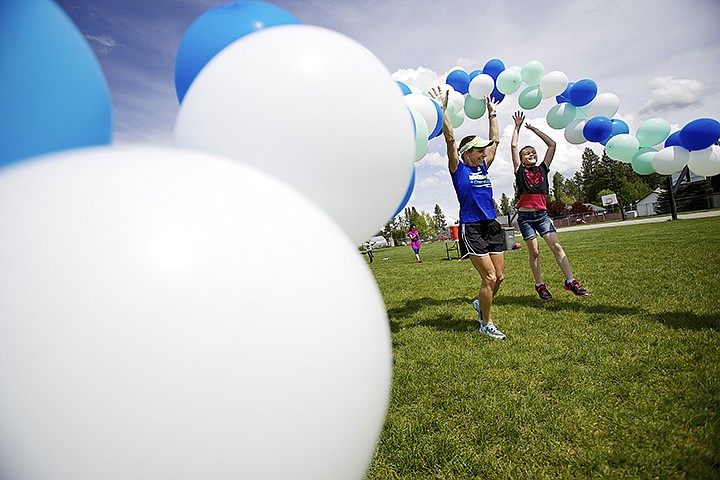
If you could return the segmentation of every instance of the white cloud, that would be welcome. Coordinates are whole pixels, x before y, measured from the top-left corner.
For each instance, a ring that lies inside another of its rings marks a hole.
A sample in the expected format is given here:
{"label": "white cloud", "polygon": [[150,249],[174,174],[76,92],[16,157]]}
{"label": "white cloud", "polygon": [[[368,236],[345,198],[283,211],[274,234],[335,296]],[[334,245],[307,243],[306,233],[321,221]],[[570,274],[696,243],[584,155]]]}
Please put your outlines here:
{"label": "white cloud", "polygon": [[413,86],[422,91],[428,88],[443,84],[445,83],[444,77],[441,78],[434,70],[424,67],[419,67],[413,68],[400,69],[392,73],[392,78],[402,82],[409,86]]}
{"label": "white cloud", "polygon": [[106,55],[112,51],[118,44],[115,39],[111,36],[107,35],[86,35],[86,38],[91,46],[95,52],[102,55]]}
{"label": "white cloud", "polygon": [[422,159],[417,162],[418,165],[422,166],[447,167],[447,157],[437,152],[428,152]]}
{"label": "white cloud", "polygon": [[650,91],[650,98],[641,108],[639,112],[641,114],[652,115],[656,113],[667,112],[676,109],[701,105],[707,96],[715,93],[719,90],[716,85],[710,85],[698,80],[677,78],[670,76],[653,77],[648,83]]}

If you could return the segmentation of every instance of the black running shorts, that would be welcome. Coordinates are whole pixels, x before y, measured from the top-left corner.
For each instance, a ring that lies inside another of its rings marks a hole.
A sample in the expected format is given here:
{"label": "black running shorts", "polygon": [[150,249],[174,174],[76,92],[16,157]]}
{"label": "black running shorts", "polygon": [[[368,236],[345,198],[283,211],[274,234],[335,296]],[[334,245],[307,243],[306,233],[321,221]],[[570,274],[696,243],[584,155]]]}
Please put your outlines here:
{"label": "black running shorts", "polygon": [[501,225],[495,220],[487,220],[479,222],[461,224],[459,234],[459,243],[461,258],[471,255],[483,256],[490,254],[503,254],[505,247],[504,236]]}

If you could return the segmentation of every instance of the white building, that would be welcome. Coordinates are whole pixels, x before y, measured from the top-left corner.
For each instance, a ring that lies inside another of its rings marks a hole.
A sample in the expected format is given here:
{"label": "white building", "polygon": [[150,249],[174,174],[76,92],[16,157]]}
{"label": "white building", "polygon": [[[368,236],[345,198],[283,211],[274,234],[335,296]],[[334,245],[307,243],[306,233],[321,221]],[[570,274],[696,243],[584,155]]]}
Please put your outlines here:
{"label": "white building", "polygon": [[656,208],[658,200],[660,194],[664,192],[664,189],[657,188],[645,197],[640,200],[636,203],[636,210],[638,216],[648,216],[657,214]]}

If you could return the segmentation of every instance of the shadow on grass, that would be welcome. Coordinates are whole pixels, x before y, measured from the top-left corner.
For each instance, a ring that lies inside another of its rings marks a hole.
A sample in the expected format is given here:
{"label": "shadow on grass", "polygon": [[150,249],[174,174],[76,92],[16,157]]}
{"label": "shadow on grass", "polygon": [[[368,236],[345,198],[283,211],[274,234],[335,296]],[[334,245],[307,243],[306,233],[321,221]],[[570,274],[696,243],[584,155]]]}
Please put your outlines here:
{"label": "shadow on grass", "polygon": [[[426,297],[408,300],[403,306],[388,309],[391,333],[396,333],[402,329],[414,326],[427,326],[439,331],[454,331],[458,332],[473,331],[476,327],[476,321],[468,321],[467,316],[460,318],[450,315],[439,316],[431,320],[424,320],[410,325],[399,320],[408,318],[423,308],[433,307],[443,305],[461,305],[470,307],[473,297],[459,297],[447,299],[438,299]],[[570,297],[566,300],[555,296],[552,300],[545,302],[541,301],[534,295],[509,296],[500,294],[494,301],[494,305],[501,306],[514,306],[532,308],[545,311],[558,312],[580,312],[598,316],[607,315],[627,315],[648,314],[643,308],[621,306],[611,303],[606,304],[590,303],[586,299]],[[656,320],[675,328],[709,328],[718,329],[718,320],[710,316],[698,316],[684,311],[655,315]]]}
{"label": "shadow on grass", "polygon": [[[388,309],[387,311],[390,322],[391,333],[395,333],[409,326],[400,323],[398,319],[406,318],[414,314],[424,308],[437,306],[458,305],[465,305],[472,309],[470,305],[473,299],[470,297],[459,297],[447,299],[437,299],[425,297],[409,300],[403,305],[399,307]],[[443,316],[431,321],[426,320],[421,322],[416,323],[412,326],[429,326],[435,329],[445,331],[468,331],[475,324],[464,319],[460,320],[453,317]]]}
{"label": "shadow on grass", "polygon": [[619,306],[613,303],[605,304],[589,303],[583,298],[577,298],[571,297],[567,300],[563,299],[555,295],[551,301],[540,301],[536,295],[530,295],[514,296],[500,295],[494,299],[494,305],[511,305],[535,308],[544,310],[557,311],[575,311],[593,314],[624,315],[632,315],[644,313],[643,309],[632,307]]}
{"label": "shadow on grass", "polygon": [[688,311],[678,311],[676,312],[666,312],[654,314],[651,317],[656,321],[674,329],[681,329],[700,330],[705,329],[720,330],[720,319],[715,315],[700,315],[692,313]]}

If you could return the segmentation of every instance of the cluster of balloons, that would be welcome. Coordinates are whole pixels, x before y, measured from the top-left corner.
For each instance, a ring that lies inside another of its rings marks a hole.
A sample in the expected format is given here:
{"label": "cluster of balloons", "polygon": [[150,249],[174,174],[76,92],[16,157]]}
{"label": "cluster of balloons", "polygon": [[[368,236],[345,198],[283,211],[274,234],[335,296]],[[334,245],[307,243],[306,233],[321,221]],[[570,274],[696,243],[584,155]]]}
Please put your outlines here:
{"label": "cluster of balloons", "polygon": [[[390,335],[384,301],[356,246],[386,223],[414,181],[412,119],[390,73],[366,48],[333,31],[300,24],[292,15],[262,2],[231,2],[214,7],[193,24],[182,41],[176,63],[176,92],[181,102],[173,147],[112,145],[109,92],[99,64],[72,21],[50,0],[0,3],[0,297],[0,479],[239,478],[362,478],[373,454],[387,408],[392,368]],[[322,255],[298,255],[301,244],[323,238]],[[356,84],[337,83],[338,74]]]}
{"label": "cluster of balloons", "polygon": [[[592,79],[582,79],[571,83],[562,71],[546,72],[543,63],[533,59],[522,66],[507,66],[499,59],[491,59],[482,69],[468,72],[458,66],[446,76],[446,88],[450,91],[448,113],[454,128],[460,126],[465,118],[476,119],[484,115],[486,108],[483,98],[487,95],[500,102],[508,95],[518,92],[517,101],[520,108],[530,110],[537,108],[544,99],[552,99],[556,102],[546,113],[546,121],[551,128],[564,130],[565,139],[570,143],[578,145],[588,141],[602,144],[608,156],[615,160],[632,164],[633,169],[640,174],[671,174],[682,170],[686,164],[697,175],[708,176],[720,174],[720,148],[714,145],[720,137],[720,122],[711,118],[696,119],[672,134],[669,122],[660,118],[652,118],[639,125],[634,135],[630,133],[629,124],[616,117],[620,105],[619,98],[614,93],[598,93],[598,85]],[[413,116],[416,128],[416,161],[427,153],[427,142],[439,134],[442,123],[440,107],[423,92],[398,81]]]}

